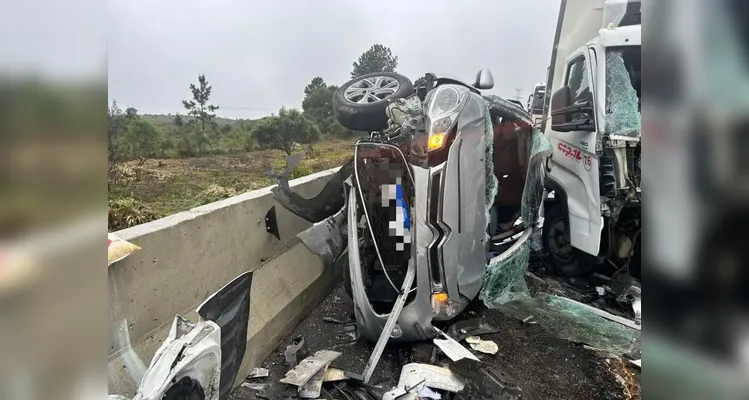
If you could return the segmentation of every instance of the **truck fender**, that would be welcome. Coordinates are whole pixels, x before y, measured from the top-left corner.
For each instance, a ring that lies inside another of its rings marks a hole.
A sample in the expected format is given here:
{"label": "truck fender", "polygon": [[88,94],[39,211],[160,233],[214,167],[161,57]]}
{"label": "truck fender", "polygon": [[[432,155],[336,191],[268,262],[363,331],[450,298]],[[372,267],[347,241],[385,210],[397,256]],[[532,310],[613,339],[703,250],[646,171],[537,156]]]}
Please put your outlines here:
{"label": "truck fender", "polygon": [[561,205],[564,215],[566,215],[568,220],[567,222],[569,225],[569,216],[567,198],[567,194],[559,183],[555,181],[552,177],[547,174],[544,179],[544,185],[547,190],[547,194],[554,190],[554,199],[544,199],[544,210],[548,209],[547,204],[557,202]]}

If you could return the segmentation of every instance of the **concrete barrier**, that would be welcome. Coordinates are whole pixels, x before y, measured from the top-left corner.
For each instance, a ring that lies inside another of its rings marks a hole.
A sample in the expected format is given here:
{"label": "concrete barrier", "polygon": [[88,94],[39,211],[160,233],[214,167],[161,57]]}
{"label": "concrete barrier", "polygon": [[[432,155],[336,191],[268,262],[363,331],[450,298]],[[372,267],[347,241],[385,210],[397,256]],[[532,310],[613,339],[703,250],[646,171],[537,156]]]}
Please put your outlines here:
{"label": "concrete barrier", "polygon": [[[340,268],[324,269],[319,257],[312,253],[294,236],[311,225],[275,204],[270,186],[117,232],[120,237],[141,246],[142,250],[109,268],[109,318],[110,344],[108,364],[109,393],[132,396],[137,388],[129,377],[127,357],[130,348],[120,339],[124,329],[128,335],[132,349],[147,365],[167,334],[176,313],[194,320],[198,317],[194,309],[209,295],[246,270],[254,271],[246,352],[235,386],[242,382],[252,368],[258,365],[278,345],[280,340],[328,293],[339,277]],[[289,183],[300,196],[311,197],[318,193],[336,170],[332,169],[294,180]],[[264,218],[269,209],[275,205],[281,241],[266,231]]]}

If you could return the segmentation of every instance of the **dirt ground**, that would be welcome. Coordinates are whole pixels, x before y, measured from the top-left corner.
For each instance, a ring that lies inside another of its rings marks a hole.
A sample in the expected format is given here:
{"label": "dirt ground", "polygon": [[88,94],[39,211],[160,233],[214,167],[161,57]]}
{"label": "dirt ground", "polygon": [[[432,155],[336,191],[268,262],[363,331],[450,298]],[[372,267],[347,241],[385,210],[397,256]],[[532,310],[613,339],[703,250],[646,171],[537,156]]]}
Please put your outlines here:
{"label": "dirt ground", "polygon": [[[286,166],[286,155],[280,150],[259,150],[251,152],[178,159],[147,159],[142,164],[138,161],[131,161],[120,166],[116,173],[111,174],[108,189],[109,199],[133,198],[158,216],[165,216],[248,191],[254,190],[274,184],[276,179],[270,173],[280,173]],[[316,143],[311,147],[301,147],[295,153],[304,152],[305,156],[300,165],[302,171],[301,175],[317,172],[342,165],[352,153],[352,140],[327,140]]]}
{"label": "dirt ground", "polygon": [[[480,302],[475,302],[460,318],[480,317],[499,329],[497,334],[481,335],[482,339],[495,341],[500,351],[494,356],[482,355],[482,361],[490,362],[498,366],[513,377],[522,390],[524,399],[622,399],[639,398],[639,371],[634,371],[616,358],[608,358],[577,344],[553,336],[540,325],[525,325],[520,321],[503,315],[497,311],[484,308]],[[343,339],[340,325],[323,322],[323,317],[332,317],[344,322],[353,320],[352,303],[340,284],[320,305],[289,334],[278,348],[262,363],[262,367],[269,369],[270,375],[266,378],[248,379],[252,383],[267,383],[268,387],[260,393],[245,387],[239,387],[231,396],[231,400],[262,399],[283,399],[293,397],[296,393],[295,388],[278,382],[291,367],[284,365],[284,349],[297,335],[302,335],[307,342],[310,352],[327,349],[343,353],[331,366],[358,373],[362,372],[374,345],[361,340],[352,344],[334,345],[338,341]],[[370,383],[390,390],[397,383],[402,365],[409,362],[412,345],[392,346],[386,348]]]}

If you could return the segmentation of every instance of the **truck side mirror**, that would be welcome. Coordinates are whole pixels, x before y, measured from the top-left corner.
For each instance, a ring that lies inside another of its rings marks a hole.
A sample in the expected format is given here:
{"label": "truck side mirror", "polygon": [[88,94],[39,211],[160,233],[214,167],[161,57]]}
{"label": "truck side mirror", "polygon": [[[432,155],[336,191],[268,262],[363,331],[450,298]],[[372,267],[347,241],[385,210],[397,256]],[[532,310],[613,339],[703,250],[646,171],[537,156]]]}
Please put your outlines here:
{"label": "truck side mirror", "polygon": [[590,92],[586,93],[585,100],[577,102],[573,104],[571,90],[568,86],[564,86],[552,94],[550,107],[551,125],[552,130],[561,132],[578,131],[584,131],[591,132],[595,131],[594,117],[592,96]]}
{"label": "truck side mirror", "polygon": [[571,105],[571,91],[568,86],[564,86],[552,94],[550,110],[551,117],[552,129],[558,125],[567,123],[571,121],[571,114],[559,112],[567,108]]}

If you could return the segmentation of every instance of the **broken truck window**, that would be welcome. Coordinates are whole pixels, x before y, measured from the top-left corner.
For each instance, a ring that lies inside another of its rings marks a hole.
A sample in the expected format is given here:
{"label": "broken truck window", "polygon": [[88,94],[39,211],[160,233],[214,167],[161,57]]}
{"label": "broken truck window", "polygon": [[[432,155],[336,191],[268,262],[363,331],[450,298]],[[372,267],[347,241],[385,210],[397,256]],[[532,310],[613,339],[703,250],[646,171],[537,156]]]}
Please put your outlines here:
{"label": "broken truck window", "polygon": [[640,135],[641,129],[640,98],[640,65],[639,46],[635,52],[628,50],[607,50],[606,55],[606,112],[605,131],[612,135],[635,136]]}

